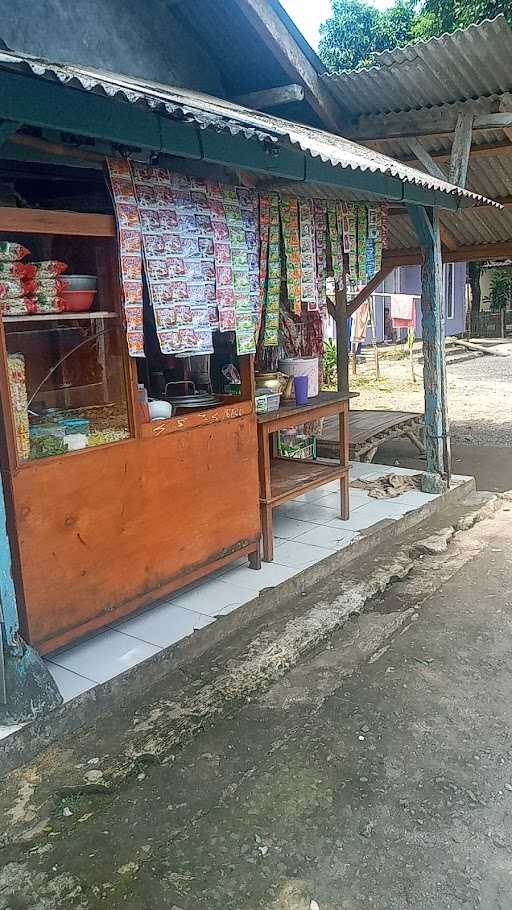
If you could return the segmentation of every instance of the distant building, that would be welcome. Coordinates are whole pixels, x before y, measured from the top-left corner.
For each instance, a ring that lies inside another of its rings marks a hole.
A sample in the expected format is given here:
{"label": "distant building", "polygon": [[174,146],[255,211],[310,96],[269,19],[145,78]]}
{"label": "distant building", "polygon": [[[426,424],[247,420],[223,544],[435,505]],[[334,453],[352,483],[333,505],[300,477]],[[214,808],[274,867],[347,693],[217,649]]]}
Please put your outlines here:
{"label": "distant building", "polygon": [[[399,335],[392,328],[390,315],[391,295],[397,293],[414,295],[416,303],[416,337],[421,339],[421,266],[408,266],[395,269],[373,295],[375,315],[375,335],[378,343],[391,342],[407,335],[403,329]],[[466,266],[463,262],[444,265],[445,300],[444,304],[445,330],[447,336],[463,334],[465,325],[465,300]],[[328,336],[334,338],[335,333],[333,320],[329,320]],[[367,345],[374,340],[371,328],[369,328],[366,340]]]}

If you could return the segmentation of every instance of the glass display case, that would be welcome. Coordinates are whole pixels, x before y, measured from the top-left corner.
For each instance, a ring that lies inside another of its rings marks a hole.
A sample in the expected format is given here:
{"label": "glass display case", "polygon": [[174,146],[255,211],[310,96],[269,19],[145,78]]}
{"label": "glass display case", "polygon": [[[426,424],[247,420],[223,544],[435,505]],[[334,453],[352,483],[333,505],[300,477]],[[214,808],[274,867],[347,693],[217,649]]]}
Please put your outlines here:
{"label": "glass display case", "polygon": [[22,463],[117,442],[133,435],[125,335],[120,309],[117,258],[114,238],[11,231],[0,233],[0,302],[5,343],[6,369],[17,461]]}

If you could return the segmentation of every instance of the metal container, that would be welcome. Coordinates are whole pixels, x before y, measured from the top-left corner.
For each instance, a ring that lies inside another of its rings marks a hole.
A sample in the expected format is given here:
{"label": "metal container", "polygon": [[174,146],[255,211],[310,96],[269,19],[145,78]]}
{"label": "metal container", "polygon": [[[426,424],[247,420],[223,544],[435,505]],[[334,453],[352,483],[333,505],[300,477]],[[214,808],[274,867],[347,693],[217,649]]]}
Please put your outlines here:
{"label": "metal container", "polygon": [[[176,409],[199,409],[210,408],[222,403],[222,400],[208,392],[196,390],[195,385],[191,380],[177,382],[170,382],[166,384],[165,393],[166,400],[170,402]],[[191,386],[194,391],[190,394],[185,393],[181,395],[175,394],[169,394],[168,389],[172,386]]]}

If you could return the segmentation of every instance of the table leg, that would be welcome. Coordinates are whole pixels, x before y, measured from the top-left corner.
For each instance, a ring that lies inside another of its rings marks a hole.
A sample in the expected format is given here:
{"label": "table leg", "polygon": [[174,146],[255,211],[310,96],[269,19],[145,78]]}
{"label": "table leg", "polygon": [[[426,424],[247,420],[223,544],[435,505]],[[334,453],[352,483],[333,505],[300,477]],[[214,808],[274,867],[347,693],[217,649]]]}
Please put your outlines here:
{"label": "table leg", "polygon": [[261,555],[259,543],[258,544],[258,548],[250,553],[248,554],[249,568],[256,570],[261,570]]}
{"label": "table leg", "polygon": [[266,562],[273,562],[273,532],[272,505],[265,503],[261,503],[261,520],[263,543],[263,560]]}
{"label": "table leg", "polygon": [[[349,418],[348,409],[345,409],[339,413],[340,466],[348,467],[349,463]],[[348,520],[349,516],[349,473],[347,472],[340,480],[340,512],[342,520]]]}
{"label": "table leg", "polygon": [[263,543],[263,560],[270,562],[273,560],[273,538],[272,505],[268,502],[271,498],[271,467],[270,448],[272,444],[272,436],[266,431],[265,427],[258,427],[259,432],[258,447],[260,486],[260,505],[261,523]]}

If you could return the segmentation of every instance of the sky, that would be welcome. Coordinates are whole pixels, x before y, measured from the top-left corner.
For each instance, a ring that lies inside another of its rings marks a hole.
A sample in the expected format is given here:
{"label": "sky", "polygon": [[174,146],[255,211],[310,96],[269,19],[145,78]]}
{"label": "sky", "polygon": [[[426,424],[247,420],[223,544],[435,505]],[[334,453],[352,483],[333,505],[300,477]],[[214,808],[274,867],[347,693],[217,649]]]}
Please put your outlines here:
{"label": "sky", "polygon": [[[318,46],[319,32],[319,24],[331,15],[331,4],[330,0],[280,0],[283,6],[312,46],[316,50]],[[393,0],[369,0],[377,7],[383,9],[392,5]]]}

